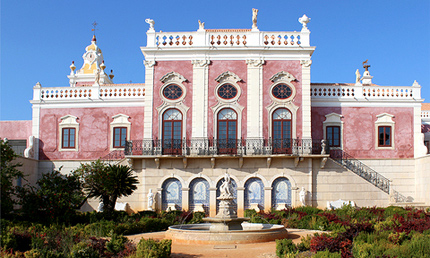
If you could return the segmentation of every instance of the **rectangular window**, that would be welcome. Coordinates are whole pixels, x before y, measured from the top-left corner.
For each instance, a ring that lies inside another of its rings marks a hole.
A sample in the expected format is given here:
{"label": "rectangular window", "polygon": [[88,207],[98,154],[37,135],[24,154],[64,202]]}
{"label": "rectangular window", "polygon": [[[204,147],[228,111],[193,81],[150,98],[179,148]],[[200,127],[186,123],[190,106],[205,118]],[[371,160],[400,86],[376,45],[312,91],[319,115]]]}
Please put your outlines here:
{"label": "rectangular window", "polygon": [[340,126],[327,126],[326,129],[326,134],[328,143],[330,147],[341,147],[341,143]]}
{"label": "rectangular window", "polygon": [[391,126],[379,126],[378,129],[378,146],[381,147],[391,147]]}
{"label": "rectangular window", "polygon": [[124,148],[127,138],[127,128],[125,127],[114,127],[113,143],[113,147],[116,148]]}
{"label": "rectangular window", "polygon": [[76,129],[74,128],[63,128],[62,131],[62,148],[75,148],[75,141]]}

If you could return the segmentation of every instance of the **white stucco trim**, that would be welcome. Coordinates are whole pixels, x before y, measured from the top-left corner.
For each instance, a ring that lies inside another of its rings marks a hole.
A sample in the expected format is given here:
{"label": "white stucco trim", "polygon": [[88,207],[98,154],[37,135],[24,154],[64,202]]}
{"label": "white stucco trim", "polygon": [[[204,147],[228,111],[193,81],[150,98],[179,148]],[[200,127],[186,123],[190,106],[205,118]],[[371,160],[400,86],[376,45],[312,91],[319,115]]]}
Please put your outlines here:
{"label": "white stucco trim", "polygon": [[326,129],[329,126],[339,126],[340,128],[340,147],[332,147],[330,148],[339,149],[343,149],[343,134],[344,136],[343,130],[343,126],[344,122],[341,119],[344,117],[340,114],[335,113],[332,113],[325,115],[326,119],[323,123],[323,139],[327,140]]}
{"label": "white stucco trim", "polygon": [[[61,121],[62,120],[59,124],[59,144],[58,149],[60,152],[63,151],[75,151],[75,152],[79,150],[79,124],[77,121],[78,117],[72,115],[68,115],[61,117]],[[62,148],[63,130],[65,128],[74,128],[75,130],[75,147],[73,148]]]}
{"label": "white stucco trim", "polygon": [[[376,115],[377,119],[375,123],[375,149],[378,150],[394,150],[395,148],[395,122],[392,120],[395,116],[387,113]],[[380,127],[381,126],[387,126],[391,127],[391,136],[390,134],[391,140],[391,146],[387,147],[382,147],[378,146],[378,142],[379,138],[378,133],[378,127]]]}

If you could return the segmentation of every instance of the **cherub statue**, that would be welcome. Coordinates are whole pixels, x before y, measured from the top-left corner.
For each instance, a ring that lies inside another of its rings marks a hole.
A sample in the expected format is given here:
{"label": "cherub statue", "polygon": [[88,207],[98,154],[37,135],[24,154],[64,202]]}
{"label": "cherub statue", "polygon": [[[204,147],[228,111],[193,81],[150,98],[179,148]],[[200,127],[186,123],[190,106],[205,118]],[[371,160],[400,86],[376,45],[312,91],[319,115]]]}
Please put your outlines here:
{"label": "cherub statue", "polygon": [[220,195],[223,197],[230,197],[232,196],[231,189],[231,182],[230,175],[226,172],[224,176],[224,181],[220,187]]}
{"label": "cherub statue", "polygon": [[252,21],[253,23],[252,28],[255,28],[256,30],[257,26],[257,21],[258,9],[253,8],[252,10],[253,12]]}
{"label": "cherub statue", "polygon": [[144,21],[150,25],[150,29],[149,27],[150,30],[154,30],[154,27],[155,21],[149,18]]}
{"label": "cherub statue", "polygon": [[205,23],[200,21],[201,20],[198,20],[199,24],[199,30],[204,30],[205,28],[204,27]]}

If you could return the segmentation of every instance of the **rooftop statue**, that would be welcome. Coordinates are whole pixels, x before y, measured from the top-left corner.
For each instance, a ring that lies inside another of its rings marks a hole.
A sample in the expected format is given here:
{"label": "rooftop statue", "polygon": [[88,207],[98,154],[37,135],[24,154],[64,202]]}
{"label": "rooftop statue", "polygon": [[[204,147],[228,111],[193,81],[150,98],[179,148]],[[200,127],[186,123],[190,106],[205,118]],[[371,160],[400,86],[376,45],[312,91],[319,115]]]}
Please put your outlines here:
{"label": "rooftop statue", "polygon": [[252,29],[257,29],[257,21],[258,9],[253,8],[252,11],[253,11],[252,22],[253,22]]}

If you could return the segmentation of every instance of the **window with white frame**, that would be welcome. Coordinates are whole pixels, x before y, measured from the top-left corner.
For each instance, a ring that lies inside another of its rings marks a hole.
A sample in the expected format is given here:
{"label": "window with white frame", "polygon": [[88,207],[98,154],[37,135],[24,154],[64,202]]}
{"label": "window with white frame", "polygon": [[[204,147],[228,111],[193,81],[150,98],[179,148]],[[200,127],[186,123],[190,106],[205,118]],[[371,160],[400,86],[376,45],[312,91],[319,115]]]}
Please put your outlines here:
{"label": "window with white frame", "polygon": [[61,116],[61,121],[59,125],[59,132],[60,136],[59,151],[77,151],[78,149],[79,122],[77,122],[78,117],[71,115],[67,115],[62,117]]}
{"label": "window with white frame", "polygon": [[127,140],[130,140],[130,130],[131,124],[128,119],[129,119],[129,116],[123,114],[119,114],[112,117],[113,120],[110,125],[111,137],[111,150],[119,149],[123,149],[125,146]]}
{"label": "window with white frame", "polygon": [[343,148],[343,121],[341,120],[343,117],[342,115],[335,113],[331,113],[326,115],[325,114],[326,119],[323,123],[323,138],[328,141],[327,142],[330,147],[337,148]]}
{"label": "window with white frame", "polygon": [[395,141],[394,142],[395,137],[395,133],[394,135],[395,129],[395,122],[393,121],[394,115],[383,113],[384,114],[377,115],[377,119],[375,123],[375,149],[394,149]]}

